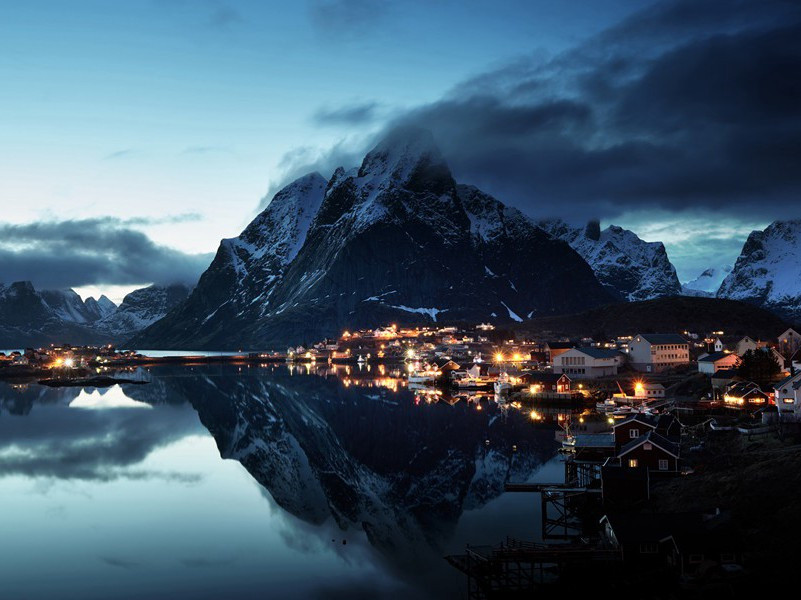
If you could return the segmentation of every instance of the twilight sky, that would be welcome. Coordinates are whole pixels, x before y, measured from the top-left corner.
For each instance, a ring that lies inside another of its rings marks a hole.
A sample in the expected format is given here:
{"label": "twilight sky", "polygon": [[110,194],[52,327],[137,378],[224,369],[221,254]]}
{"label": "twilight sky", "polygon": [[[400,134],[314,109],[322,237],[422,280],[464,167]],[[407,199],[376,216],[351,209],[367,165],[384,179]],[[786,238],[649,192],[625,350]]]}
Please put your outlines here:
{"label": "twilight sky", "polygon": [[581,1],[577,0],[311,0],[288,3],[209,0],[53,0],[0,5],[0,281],[30,279],[42,287],[76,286],[83,293],[107,292],[118,299],[126,290],[154,281],[195,280],[222,238],[237,235],[282,183],[314,168],[328,177],[337,165],[353,166],[385,128],[409,121],[432,129],[458,180],[476,185],[534,217],[560,217],[578,223],[594,217],[632,229],[645,239],[664,241],[683,281],[705,268],[733,262],[747,234],[777,218],[801,217],[801,2],[760,0]]}

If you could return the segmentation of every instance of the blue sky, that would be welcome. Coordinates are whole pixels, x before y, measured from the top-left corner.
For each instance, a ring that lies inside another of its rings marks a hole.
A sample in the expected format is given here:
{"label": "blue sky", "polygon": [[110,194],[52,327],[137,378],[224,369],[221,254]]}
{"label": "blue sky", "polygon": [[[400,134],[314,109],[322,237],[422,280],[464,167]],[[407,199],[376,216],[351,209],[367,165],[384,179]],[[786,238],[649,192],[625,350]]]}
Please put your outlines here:
{"label": "blue sky", "polygon": [[[36,271],[24,277],[45,285],[70,285],[84,290],[107,289],[116,295],[157,276],[126,266],[98,281],[87,267],[73,273],[61,265],[52,273],[41,266],[50,252],[66,260],[66,250],[30,233],[29,224],[75,222],[103,233],[118,231],[174,258],[181,253],[200,256],[178,257],[177,275],[185,277],[206,263],[222,238],[236,236],[257,212],[264,196],[306,164],[323,169],[357,155],[387,123],[410,118],[437,118],[437,111],[492,84],[496,94],[500,77],[531,63],[548,72],[549,94],[555,95],[575,84],[575,56],[605,55],[622,42],[636,49],[637,39],[624,32],[652,3],[629,0],[561,1],[449,1],[313,0],[289,3],[204,0],[35,1],[4,4],[0,10],[0,142],[1,252],[7,264],[0,279],[25,275],[25,256],[37,253]],[[534,216],[597,217],[633,228],[647,238],[664,238],[684,280],[704,262],[680,240],[693,240],[713,222],[722,226],[723,242],[707,247],[712,262],[733,261],[745,234],[778,215],[735,212],[708,219],[721,206],[711,203],[674,205],[649,198],[645,206],[602,198],[596,206],[583,190],[579,214],[545,215],[555,184],[544,180],[528,196],[502,181],[503,173],[484,173],[476,158],[454,156],[454,172],[460,180],[473,181]],[[660,18],[671,41],[695,36],[692,26],[670,34],[668,19]],[[93,256],[103,258],[103,248],[71,248],[89,265]],[[699,215],[698,227],[679,231],[669,224],[686,222],[689,213]],[[688,22],[707,32],[704,16],[690,15]],[[652,44],[671,51],[674,47],[655,36]],[[125,261],[119,252],[108,251],[105,259]],[[436,136],[457,138],[444,130]]]}

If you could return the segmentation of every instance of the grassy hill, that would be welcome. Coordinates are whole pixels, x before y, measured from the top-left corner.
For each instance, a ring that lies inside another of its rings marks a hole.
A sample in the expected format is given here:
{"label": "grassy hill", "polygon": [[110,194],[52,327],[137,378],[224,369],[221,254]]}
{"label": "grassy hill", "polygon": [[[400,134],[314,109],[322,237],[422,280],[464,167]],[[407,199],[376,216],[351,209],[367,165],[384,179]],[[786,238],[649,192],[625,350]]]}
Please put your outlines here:
{"label": "grassy hill", "polygon": [[577,314],[537,318],[520,325],[519,329],[540,338],[552,336],[591,336],[599,338],[606,338],[616,335],[632,335],[637,333],[672,332],[690,331],[700,333],[721,330],[728,335],[749,335],[756,338],[773,339],[789,326],[779,317],[763,309],[742,302],[712,298],[677,296],[638,302],[612,304]]}

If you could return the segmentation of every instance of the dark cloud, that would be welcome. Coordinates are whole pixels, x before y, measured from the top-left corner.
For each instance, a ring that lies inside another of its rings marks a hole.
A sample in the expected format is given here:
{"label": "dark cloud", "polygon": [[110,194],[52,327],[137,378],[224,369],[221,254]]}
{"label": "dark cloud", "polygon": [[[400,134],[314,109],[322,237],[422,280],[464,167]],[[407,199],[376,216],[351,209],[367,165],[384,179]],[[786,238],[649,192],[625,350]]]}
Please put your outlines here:
{"label": "dark cloud", "polygon": [[313,116],[313,120],[316,124],[323,125],[344,125],[348,126],[369,124],[377,119],[380,107],[378,103],[374,102],[365,102],[334,108],[329,108],[321,109]]}
{"label": "dark cloud", "polygon": [[[411,124],[432,130],[457,179],[476,185],[535,216],[591,216],[613,218],[627,212],[659,208],[668,210],[703,209],[762,219],[801,215],[801,77],[801,3],[776,0],[680,0],[656,4],[579,46],[558,56],[521,58],[459,84],[441,100],[412,110],[392,120],[388,127]],[[330,154],[306,166],[329,169]]]}
{"label": "dark cloud", "polygon": [[142,232],[130,227],[134,225],[190,221],[199,218],[193,212],[164,219],[132,219],[127,221],[111,218],[101,218],[55,222],[44,222],[21,225],[0,223],[0,281],[32,280],[38,287],[70,287],[99,284],[125,285],[147,282],[167,283],[176,282],[194,283],[210,262],[211,254],[190,255],[156,244]]}

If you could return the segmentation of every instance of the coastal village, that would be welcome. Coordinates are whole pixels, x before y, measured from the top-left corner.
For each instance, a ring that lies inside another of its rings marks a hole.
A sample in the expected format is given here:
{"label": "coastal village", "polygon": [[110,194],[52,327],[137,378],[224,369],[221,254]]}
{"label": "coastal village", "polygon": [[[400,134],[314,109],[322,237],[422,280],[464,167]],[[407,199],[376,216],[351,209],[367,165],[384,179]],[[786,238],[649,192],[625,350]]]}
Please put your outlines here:
{"label": "coastal village", "polygon": [[[606,339],[527,339],[486,323],[470,327],[389,327],[343,332],[340,337],[280,351],[213,353],[191,356],[154,356],[112,348],[63,345],[0,353],[0,379],[50,385],[102,385],[95,380],[106,376],[108,385],[120,382],[121,373],[143,372],[155,365],[231,363],[245,369],[286,364],[291,372],[336,376],[346,386],[365,386],[411,390],[415,403],[463,403],[479,411],[493,403],[505,411],[520,411],[534,422],[554,426],[555,441],[564,460],[564,480],[550,483],[507,482],[506,491],[538,495],[541,503],[541,541],[486,540],[446,559],[467,576],[469,598],[492,598],[494,593],[535,589],[579,570],[620,573],[621,580],[641,582],[655,575],[691,591],[738,585],[747,576],[750,550],[726,507],[711,503],[695,510],[662,507],[667,490],[694,480],[712,448],[734,457],[755,448],[782,448],[797,442],[801,425],[801,334],[790,327],[767,341],[723,331],[633,334]],[[146,377],[121,380],[142,383]]]}

